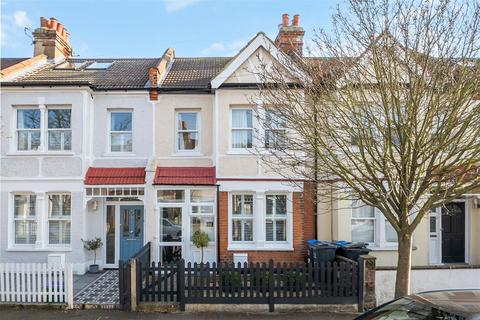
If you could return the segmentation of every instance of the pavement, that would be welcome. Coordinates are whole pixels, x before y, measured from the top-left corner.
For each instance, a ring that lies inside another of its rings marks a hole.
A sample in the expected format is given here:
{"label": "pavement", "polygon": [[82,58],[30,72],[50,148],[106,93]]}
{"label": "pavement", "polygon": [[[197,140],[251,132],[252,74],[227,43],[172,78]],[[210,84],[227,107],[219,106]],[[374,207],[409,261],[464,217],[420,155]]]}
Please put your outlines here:
{"label": "pavement", "polygon": [[227,318],[230,320],[245,319],[254,320],[258,319],[277,320],[297,319],[306,320],[349,320],[354,319],[356,315],[343,313],[308,312],[282,313],[278,312],[270,313],[223,313],[219,312],[189,313],[155,313],[133,312],[127,312],[115,310],[96,309],[86,310],[53,310],[31,309],[5,309],[0,311],[0,319],[18,320],[53,320],[62,319],[81,320],[85,319],[100,320],[124,320],[128,319],[149,320],[157,319],[166,320],[222,320]]}

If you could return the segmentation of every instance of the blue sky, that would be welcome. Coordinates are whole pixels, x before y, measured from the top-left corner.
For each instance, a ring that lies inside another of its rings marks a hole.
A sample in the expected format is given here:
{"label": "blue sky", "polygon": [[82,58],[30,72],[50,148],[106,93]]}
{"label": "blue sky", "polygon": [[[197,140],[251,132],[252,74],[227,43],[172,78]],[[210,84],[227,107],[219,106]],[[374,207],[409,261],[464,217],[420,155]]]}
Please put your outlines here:
{"label": "blue sky", "polygon": [[232,56],[250,39],[258,32],[263,31],[274,40],[282,13],[300,14],[300,24],[306,29],[306,43],[316,27],[328,28],[331,15],[341,0],[179,0],[47,0],[1,0],[1,32],[0,36],[2,57],[29,57],[33,52],[31,41],[24,33],[23,27],[38,28],[40,16],[55,17],[69,30],[74,53],[80,57],[160,57],[167,47],[174,47],[177,56]]}

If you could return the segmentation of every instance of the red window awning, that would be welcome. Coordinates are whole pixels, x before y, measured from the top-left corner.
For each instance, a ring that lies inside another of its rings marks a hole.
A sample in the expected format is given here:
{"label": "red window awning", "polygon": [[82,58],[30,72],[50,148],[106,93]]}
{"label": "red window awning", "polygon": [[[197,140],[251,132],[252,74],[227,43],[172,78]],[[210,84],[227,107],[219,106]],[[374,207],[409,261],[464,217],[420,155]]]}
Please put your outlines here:
{"label": "red window awning", "polygon": [[85,178],[85,185],[114,185],[137,184],[145,184],[145,167],[121,168],[90,167],[87,171]]}
{"label": "red window awning", "polygon": [[154,184],[159,185],[214,185],[216,181],[215,167],[157,167],[154,182]]}

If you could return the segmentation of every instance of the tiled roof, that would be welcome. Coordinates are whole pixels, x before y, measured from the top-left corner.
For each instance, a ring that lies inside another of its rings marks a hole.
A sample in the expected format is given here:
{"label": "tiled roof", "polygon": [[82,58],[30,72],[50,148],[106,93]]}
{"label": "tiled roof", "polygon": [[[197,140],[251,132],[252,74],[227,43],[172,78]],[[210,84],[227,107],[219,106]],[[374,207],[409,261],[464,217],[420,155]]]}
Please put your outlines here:
{"label": "tiled roof", "polygon": [[70,62],[87,62],[90,64],[95,61],[98,62],[114,62],[108,69],[101,70],[95,69],[85,69],[86,64],[79,69],[55,69],[55,65],[49,64],[42,68],[18,79],[13,82],[24,85],[33,84],[37,85],[41,84],[50,85],[89,85],[96,89],[135,89],[144,88],[149,79],[149,68],[158,65],[160,58],[123,58],[119,59],[115,58],[107,59],[69,59]]}
{"label": "tiled roof", "polygon": [[90,167],[87,171],[85,178],[85,185],[112,185],[135,184],[145,184],[145,167],[121,168]]}
{"label": "tiled roof", "polygon": [[175,58],[160,86],[162,90],[202,89],[209,89],[211,80],[218,74],[231,59],[230,57],[206,57],[202,58]]}
{"label": "tiled roof", "polygon": [[157,167],[155,175],[154,184],[171,185],[214,185],[216,181],[215,167]]}
{"label": "tiled roof", "polygon": [[1,58],[0,61],[0,70],[3,70],[9,67],[26,60],[30,58]]}

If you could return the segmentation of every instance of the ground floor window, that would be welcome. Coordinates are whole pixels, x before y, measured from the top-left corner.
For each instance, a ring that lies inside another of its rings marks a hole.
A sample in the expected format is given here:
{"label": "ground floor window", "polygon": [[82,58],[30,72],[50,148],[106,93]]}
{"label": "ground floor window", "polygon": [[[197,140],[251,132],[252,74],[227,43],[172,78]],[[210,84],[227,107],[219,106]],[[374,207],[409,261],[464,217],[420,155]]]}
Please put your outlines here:
{"label": "ground floor window", "polygon": [[13,208],[13,214],[11,214],[11,223],[9,229],[9,246],[15,246],[27,248],[37,248],[41,249],[49,246],[54,247],[69,247],[71,243],[71,194],[66,192],[44,193],[23,192],[12,194]]}
{"label": "ground floor window", "polygon": [[69,245],[71,241],[71,198],[70,194],[49,194],[48,197],[49,205],[48,216],[49,244],[54,245]]}
{"label": "ground floor window", "polygon": [[397,245],[397,235],[395,230],[391,224],[386,219],[381,212],[373,207],[367,205],[360,201],[353,201],[352,204],[351,233],[351,238],[353,242],[364,242],[369,244],[372,246],[377,246],[379,247]]}
{"label": "ground floor window", "polygon": [[36,195],[32,194],[14,194],[14,240],[15,244],[35,244],[37,237],[36,207]]}
{"label": "ground floor window", "polygon": [[232,241],[253,241],[253,210],[254,212],[253,195],[251,194],[232,194],[231,198],[232,204]]}
{"label": "ground floor window", "polygon": [[266,218],[265,222],[266,230],[266,241],[286,241],[287,211],[287,195],[266,195]]}
{"label": "ground floor window", "polygon": [[278,192],[231,192],[229,196],[229,228],[230,232],[229,241],[229,247],[234,250],[236,249],[255,250],[282,249],[288,250],[292,248],[293,228],[293,193],[289,192]]}

